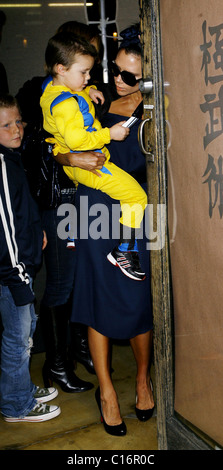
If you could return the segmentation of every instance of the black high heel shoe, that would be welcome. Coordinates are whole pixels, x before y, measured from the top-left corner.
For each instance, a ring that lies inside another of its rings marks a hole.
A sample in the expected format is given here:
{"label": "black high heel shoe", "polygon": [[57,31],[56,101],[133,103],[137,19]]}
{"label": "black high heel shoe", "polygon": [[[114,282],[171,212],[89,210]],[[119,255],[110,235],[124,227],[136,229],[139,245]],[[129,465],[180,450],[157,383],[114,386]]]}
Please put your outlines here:
{"label": "black high heel shoe", "polygon": [[[135,412],[137,417],[140,421],[145,422],[149,420],[152,417],[154,410],[155,407],[151,408],[152,409],[148,409],[142,410],[140,409],[135,406]],[[150,386],[153,393],[153,387],[151,379],[150,381]]]}
{"label": "black high heel shoe", "polygon": [[109,434],[115,436],[122,436],[126,435],[127,431],[126,425],[125,424],[123,420],[122,423],[118,425],[108,425],[105,421],[102,412],[100,396],[100,388],[98,387],[95,393],[95,398],[100,412],[101,418],[101,422],[103,423],[105,431]]}

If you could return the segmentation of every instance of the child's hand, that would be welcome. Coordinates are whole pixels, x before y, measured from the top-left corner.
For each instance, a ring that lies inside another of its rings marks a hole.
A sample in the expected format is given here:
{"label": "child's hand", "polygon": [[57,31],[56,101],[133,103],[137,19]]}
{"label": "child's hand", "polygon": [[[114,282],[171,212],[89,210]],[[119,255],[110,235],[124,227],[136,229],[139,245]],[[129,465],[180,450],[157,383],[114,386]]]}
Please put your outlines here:
{"label": "child's hand", "polygon": [[96,89],[92,88],[90,88],[89,93],[89,95],[92,100],[93,101],[97,104],[98,104],[100,99],[101,103],[102,104],[103,104],[105,100],[104,97],[103,93],[100,91]]}
{"label": "child's hand", "polygon": [[124,140],[129,134],[130,130],[131,129],[123,127],[122,124],[126,121],[123,121],[116,124],[110,128],[110,135],[111,139],[119,141],[120,141]]}

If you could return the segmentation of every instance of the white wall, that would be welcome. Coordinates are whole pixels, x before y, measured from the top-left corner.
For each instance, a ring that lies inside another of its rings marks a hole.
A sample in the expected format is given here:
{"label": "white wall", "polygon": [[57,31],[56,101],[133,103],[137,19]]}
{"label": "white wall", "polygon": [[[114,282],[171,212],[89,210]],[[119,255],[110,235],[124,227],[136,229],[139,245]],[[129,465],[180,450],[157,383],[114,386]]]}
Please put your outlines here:
{"label": "white wall", "polygon": [[[56,31],[59,26],[66,21],[74,19],[85,22],[84,9],[80,7],[58,8],[51,8],[47,7],[47,2],[44,2],[42,8],[2,8],[8,18],[3,29],[2,41],[0,51],[0,57],[6,69],[8,78],[10,93],[15,94],[25,81],[36,75],[44,75],[44,56],[45,50],[48,40]],[[27,46],[24,46],[23,41],[25,38],[27,41]]]}
{"label": "white wall", "polygon": [[118,32],[119,32],[131,25],[139,21],[139,0],[117,0],[117,12],[116,14],[117,18],[117,22]]}
{"label": "white wall", "polygon": [[[44,56],[45,50],[48,40],[56,31],[59,26],[65,22],[71,20],[75,20],[87,23],[84,7],[63,7],[49,8],[47,0],[39,0],[42,4],[42,8],[1,8],[5,13],[7,17],[6,23],[3,29],[2,41],[0,47],[0,61],[3,62],[7,72],[10,93],[15,94],[26,80],[38,75],[44,75]],[[134,22],[138,21],[138,0],[117,0],[118,26],[119,31],[128,26]],[[27,39],[27,45],[24,45],[24,39]],[[105,0],[108,1],[116,1],[114,0]],[[36,1],[32,0],[33,4]]]}

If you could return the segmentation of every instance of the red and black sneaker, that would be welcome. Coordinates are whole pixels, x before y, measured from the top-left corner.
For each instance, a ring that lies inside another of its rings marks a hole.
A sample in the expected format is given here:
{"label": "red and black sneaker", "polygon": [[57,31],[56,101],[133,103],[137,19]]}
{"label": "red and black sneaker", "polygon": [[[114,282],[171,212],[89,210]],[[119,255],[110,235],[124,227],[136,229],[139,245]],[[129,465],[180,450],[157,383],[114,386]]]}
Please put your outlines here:
{"label": "red and black sneaker", "polygon": [[145,272],[143,272],[141,268],[139,259],[138,252],[134,251],[122,251],[117,247],[115,247],[107,256],[107,258],[113,265],[118,266],[125,275],[130,278],[134,280],[143,281],[146,277]]}
{"label": "red and black sneaker", "polygon": [[76,247],[75,244],[75,240],[70,238],[71,237],[68,237],[67,242],[66,248],[71,249],[69,250],[75,251]]}

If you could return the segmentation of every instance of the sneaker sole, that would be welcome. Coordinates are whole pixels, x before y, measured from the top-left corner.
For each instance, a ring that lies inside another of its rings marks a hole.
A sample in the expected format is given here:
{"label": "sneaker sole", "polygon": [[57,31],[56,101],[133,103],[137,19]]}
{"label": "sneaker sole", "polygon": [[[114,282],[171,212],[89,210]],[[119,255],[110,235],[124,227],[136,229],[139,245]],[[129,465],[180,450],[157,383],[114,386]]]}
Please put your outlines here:
{"label": "sneaker sole", "polygon": [[46,421],[52,419],[56,417],[61,413],[61,409],[58,407],[57,409],[40,417],[40,416],[27,417],[29,416],[22,418],[4,417],[4,421],[9,422],[30,422],[34,423]]}
{"label": "sneaker sole", "polygon": [[134,280],[141,281],[142,281],[146,278],[145,274],[142,278],[135,277],[127,272],[127,271],[122,268],[122,267],[116,260],[112,255],[110,252],[107,256],[107,258],[110,262],[112,264],[115,266],[119,267],[120,269],[123,273],[124,274],[128,277]]}
{"label": "sneaker sole", "polygon": [[40,403],[45,403],[52,400],[58,396],[58,391],[56,388],[54,392],[50,394],[45,397],[43,397],[35,398],[36,402],[42,404]]}

